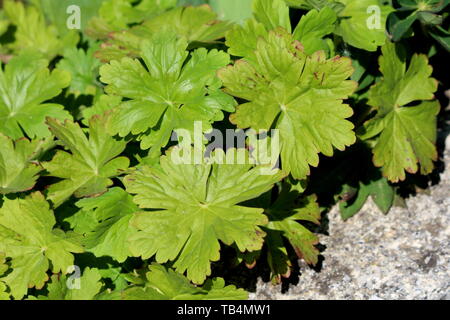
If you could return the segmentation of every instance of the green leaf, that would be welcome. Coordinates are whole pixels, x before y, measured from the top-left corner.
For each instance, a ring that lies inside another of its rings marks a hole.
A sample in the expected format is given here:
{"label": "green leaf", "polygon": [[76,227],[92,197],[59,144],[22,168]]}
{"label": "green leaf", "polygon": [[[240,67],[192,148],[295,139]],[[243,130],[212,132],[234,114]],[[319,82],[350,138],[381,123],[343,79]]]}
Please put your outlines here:
{"label": "green leaf", "polygon": [[46,142],[38,140],[30,141],[25,138],[15,141],[1,134],[0,135],[0,144],[2,147],[0,150],[0,194],[16,193],[26,191],[32,189],[35,184],[39,174],[43,169],[37,161],[34,161],[36,157],[43,149]]}
{"label": "green leaf", "polygon": [[450,32],[447,31],[441,27],[436,27],[436,28],[429,31],[430,35],[446,50],[449,52],[450,52]]}
{"label": "green leaf", "polygon": [[395,12],[389,16],[388,22],[389,30],[392,35],[392,40],[397,42],[398,41],[408,32],[413,24],[417,19],[417,14],[414,12],[409,15],[405,18],[402,18],[401,15],[403,13]]}
{"label": "green leaf", "polygon": [[101,50],[96,55],[103,61],[118,60],[126,56],[135,57],[141,56],[142,42],[155,38],[164,38],[161,35],[172,33],[178,38],[186,40],[191,46],[195,47],[202,43],[215,43],[220,39],[224,37],[226,32],[231,28],[232,22],[217,21],[217,15],[208,5],[197,7],[180,7],[167,11],[148,20],[141,24],[120,32],[108,32],[108,41],[103,45]]}
{"label": "green leaf", "polygon": [[67,277],[66,275],[53,275],[50,282],[47,287],[48,291],[48,295],[44,296],[39,296],[38,299],[43,300],[95,300],[96,295],[99,293],[102,287],[101,276],[98,269],[86,268],[81,277],[72,279]]}
{"label": "green leaf", "polygon": [[329,0],[284,0],[288,6],[295,8],[298,8],[306,10],[316,9],[320,9],[323,7],[319,7],[318,8],[317,3],[325,3]]}
{"label": "green leaf", "polygon": [[381,177],[381,178],[367,182],[360,182],[359,186],[359,190],[357,191],[356,198],[348,201],[344,201],[339,204],[340,211],[341,213],[341,217],[345,220],[350,218],[360,211],[363,206],[367,200],[370,195],[375,203],[382,213],[387,214],[393,204],[395,193],[394,189],[388,182],[386,178]]}
{"label": "green leaf", "polygon": [[162,12],[165,10],[175,6],[177,0],[164,0],[162,1],[146,0],[141,1],[138,5],[134,6],[131,0],[108,0],[103,3],[99,11],[100,17],[106,20],[107,23],[118,29],[125,29],[130,24],[140,22]]}
{"label": "green leaf", "polygon": [[48,199],[51,200],[56,207],[60,205],[73,194],[78,198],[97,195],[106,192],[108,186],[112,185],[111,178],[120,175],[121,171],[129,167],[129,160],[125,157],[118,157],[125,148],[126,142],[116,140],[107,133],[105,127],[106,122],[106,117],[94,117],[89,122],[90,126],[88,130],[89,137],[88,138],[78,124],[68,121],[62,123],[55,119],[47,119],[48,124],[53,133],[65,147],[71,151],[71,154],[65,151],[58,151],[52,161],[43,163],[44,168],[48,171],[51,176],[57,177],[64,180],[50,186],[48,190]]}
{"label": "green leaf", "polygon": [[406,10],[412,10],[434,12],[438,12],[445,8],[450,2],[449,0],[399,0],[398,2],[401,7],[401,9]]}
{"label": "green leaf", "polygon": [[253,0],[253,12],[255,19],[263,24],[267,30],[272,30],[281,27],[291,33],[291,24],[289,14],[289,8],[283,0]]}
{"label": "green leaf", "polygon": [[206,4],[210,1],[206,0],[178,0],[177,4],[180,6],[197,6]]}
{"label": "green leaf", "polygon": [[44,16],[41,13],[36,7],[30,5],[24,6],[23,2],[17,2],[10,0],[4,1],[4,8],[6,15],[17,28],[15,32],[15,42],[10,45],[12,49],[19,53],[25,50],[32,50],[38,52],[46,58],[50,60],[63,52],[66,47],[74,47],[78,42],[79,38],[76,31],[70,32],[61,37],[56,27],[52,25],[47,26]]}
{"label": "green leaf", "polygon": [[[433,161],[437,159],[437,153],[435,145],[436,135],[436,117],[440,108],[438,101],[432,100],[437,89],[437,81],[430,77],[433,69],[428,64],[428,58],[424,55],[413,55],[407,70],[405,55],[401,47],[388,42],[382,49],[383,54],[380,58],[380,69],[384,77],[380,82],[370,88],[368,104],[374,107],[377,111],[377,116],[365,123],[361,136],[362,140],[376,137],[376,144],[373,150],[374,154],[374,164],[382,169],[383,175],[393,182],[405,179],[405,172],[416,173],[419,167],[422,174],[428,174],[434,169]],[[410,106],[413,102],[418,104]]]}
{"label": "green leaf", "polygon": [[267,237],[266,241],[268,250],[267,258],[271,271],[273,282],[280,282],[281,276],[286,277],[290,276],[292,263],[289,259],[283,238],[286,238],[300,259],[304,259],[309,264],[316,265],[318,261],[319,251],[315,246],[319,241],[318,237],[298,221],[308,221],[320,225],[321,211],[316,201],[316,197],[312,196],[303,198],[299,201],[299,193],[285,187],[277,199],[266,211],[269,218],[269,224],[264,229],[267,233]]}
{"label": "green leaf", "polygon": [[142,28],[151,33],[158,32],[162,33],[167,32],[173,32],[178,35],[179,38],[183,38],[190,42],[214,42],[214,41],[224,37],[225,33],[232,25],[231,23],[227,22],[219,21],[216,13],[212,11],[210,6],[205,5],[198,7],[182,7],[171,10],[143,23]]}
{"label": "green leaf", "polygon": [[89,107],[82,110],[83,119],[82,122],[84,125],[89,126],[89,121],[92,117],[96,116],[100,116],[104,114],[118,106],[122,101],[122,97],[116,96],[100,95],[93,105]]}
{"label": "green leaf", "polygon": [[99,197],[80,200],[76,204],[81,210],[75,215],[80,215],[81,220],[86,215],[91,215],[97,222],[87,233],[86,247],[88,251],[93,253],[96,257],[109,256],[121,263],[125,261],[127,257],[132,256],[127,240],[134,233],[134,229],[129,224],[134,213],[140,210],[134,203],[131,196],[122,189],[116,187],[111,189],[106,193]]}
{"label": "green leaf", "polygon": [[172,270],[157,264],[153,264],[149,267],[150,271],[146,275],[147,280],[144,287],[132,287],[120,292],[120,297],[124,300],[243,300],[247,299],[248,295],[243,289],[238,289],[233,285],[225,286],[224,280],[220,278],[215,278],[209,281],[202,287],[194,286],[182,275]]}
{"label": "green leaf", "polygon": [[[254,18],[248,20],[242,25],[235,25],[226,35],[226,44],[229,48],[228,52],[232,55],[237,56],[249,58],[254,58],[254,51],[256,50],[259,39],[268,37],[268,32],[278,28],[282,28],[291,31],[291,28],[289,14],[289,9],[282,0],[273,1],[267,0],[255,0],[253,3]],[[301,33],[298,29],[296,33]]]}
{"label": "green leaf", "polygon": [[[368,51],[376,51],[378,46],[383,45],[386,39],[386,27],[385,29],[387,17],[393,9],[390,5],[382,5],[382,1],[378,0],[339,0],[346,6],[339,14],[339,23],[335,31],[335,33],[343,37],[344,41],[353,46]],[[372,11],[368,10],[371,8],[375,10]]]}
{"label": "green leaf", "polygon": [[328,48],[326,42],[322,38],[330,34],[334,31],[337,17],[334,11],[330,7],[326,7],[319,11],[312,10],[302,17],[293,34],[294,39],[300,41],[305,48],[305,53],[310,54],[320,50],[327,50]]}
{"label": "green leaf", "polygon": [[8,292],[7,294],[7,287],[5,283],[0,281],[0,301],[3,301],[10,300],[10,296]]}
{"label": "green leaf", "polygon": [[219,260],[220,241],[227,245],[236,244],[240,251],[255,251],[262,247],[264,234],[259,227],[267,223],[266,217],[262,214],[263,210],[258,208],[248,208],[237,204],[256,197],[272,188],[273,184],[286,176],[282,171],[271,175],[263,175],[263,168],[242,164],[202,164],[178,164],[175,157],[176,149],[161,157],[160,166],[150,167],[144,166],[123,180],[128,192],[136,194],[134,201],[142,208],[159,210],[148,212],[142,212],[135,215],[131,223],[140,230],[136,235],[131,237],[131,251],[136,255],[146,259],[154,256],[159,264],[174,260],[174,268],[181,273],[187,272],[187,277],[195,283],[202,283],[211,272],[210,262]]}
{"label": "green leaf", "polygon": [[70,72],[72,79],[69,89],[76,94],[95,94],[98,85],[96,79],[98,75],[98,70],[100,66],[100,61],[95,58],[93,55],[97,48],[91,46],[86,52],[82,49],[78,49],[74,47],[73,48],[69,48],[64,51],[64,58],[58,63],[57,68]]}
{"label": "green leaf", "polygon": [[238,106],[237,112],[230,117],[231,122],[243,129],[250,127],[257,131],[278,129],[281,148],[281,158],[283,169],[287,172],[291,172],[296,179],[303,179],[310,173],[309,165],[317,166],[319,161],[319,153],[329,156],[333,155],[333,147],[341,150],[355,142],[353,124],[345,119],[352,115],[353,111],[348,105],[341,103],[355,90],[356,82],[346,80],[353,72],[350,59],[341,57],[326,59],[324,52],[319,51],[309,56],[305,54],[299,42],[293,40],[290,35],[279,30],[269,33],[268,40],[260,37],[254,57],[237,61],[234,65],[223,69],[219,73],[219,78],[223,81],[226,92],[236,97],[249,101]]}
{"label": "green leaf", "polygon": [[[5,283],[1,281],[0,282],[0,301],[6,300],[10,300],[10,295],[11,294],[7,293],[7,287]],[[5,254],[1,252],[0,253],[0,276],[2,276],[8,269],[9,268],[5,262]]]}
{"label": "green leaf", "polygon": [[234,100],[219,90],[221,85],[216,76],[217,70],[230,62],[228,54],[214,49],[209,52],[203,48],[195,50],[187,61],[190,52],[186,51],[187,43],[172,37],[163,35],[159,38],[143,44],[143,58],[145,66],[137,59],[124,58],[120,61],[114,61],[100,68],[101,81],[108,84],[106,88],[107,93],[111,95],[119,95],[129,99],[115,109],[110,122],[111,132],[123,137],[129,134],[138,135],[142,149],[152,148],[151,153],[158,154],[161,148],[165,146],[170,138],[173,130],[182,129],[193,131],[195,121],[201,121],[205,130],[211,129],[211,122],[223,120],[223,110],[234,111]]}
{"label": "green leaf", "polygon": [[73,265],[74,258],[72,254],[83,252],[83,248],[78,244],[67,234],[60,230],[53,229],[56,222],[53,212],[49,209],[49,204],[41,193],[37,192],[24,199],[17,199],[13,200],[5,199],[0,211],[0,251],[4,252],[8,258],[12,259],[11,265],[12,271],[1,279],[9,286],[12,296],[16,299],[21,299],[27,292],[28,288],[36,287],[38,289],[42,288],[48,279],[47,271],[50,267],[50,261],[53,273],[66,272],[68,267]]}
{"label": "green leaf", "polygon": [[268,32],[263,24],[259,22],[254,19],[249,19],[242,25],[237,25],[232,28],[226,35],[226,44],[229,48],[228,53],[235,56],[244,57],[248,57],[252,56],[257,47],[257,43],[259,38],[267,38]]}
{"label": "green leaf", "polygon": [[67,87],[70,82],[70,74],[62,70],[54,69],[51,73],[47,67],[48,61],[40,58],[35,54],[28,52],[14,58],[6,65],[4,70],[0,69],[0,90],[2,93],[0,99],[0,132],[14,139],[18,139],[24,137],[24,133],[31,138],[41,138],[49,136],[50,132],[45,124],[45,117],[49,116],[59,119],[66,119],[70,118],[70,114],[61,105],[44,102],[60,94],[63,88]]}
{"label": "green leaf", "polygon": [[209,2],[213,10],[217,13],[220,20],[233,21],[231,22],[241,23],[247,19],[252,17],[252,4],[253,0],[210,0]]}
{"label": "green leaf", "polygon": [[70,16],[67,12],[68,7],[72,5],[77,5],[80,9],[80,13],[81,30],[85,30],[90,19],[98,14],[99,9],[105,0],[60,0],[56,1],[52,0],[34,0],[33,2],[42,10],[46,18],[53,24],[57,27],[59,32],[65,34],[68,32],[72,32],[67,27],[67,21]]}

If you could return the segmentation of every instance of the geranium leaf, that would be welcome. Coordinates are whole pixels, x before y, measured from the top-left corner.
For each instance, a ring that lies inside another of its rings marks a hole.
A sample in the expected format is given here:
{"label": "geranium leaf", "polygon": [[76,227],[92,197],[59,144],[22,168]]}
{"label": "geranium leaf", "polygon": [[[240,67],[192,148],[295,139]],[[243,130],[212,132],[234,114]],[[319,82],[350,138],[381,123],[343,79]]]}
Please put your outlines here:
{"label": "geranium leaf", "polygon": [[67,268],[73,264],[74,258],[72,253],[79,253],[85,251],[78,243],[67,234],[60,230],[53,229],[56,222],[53,212],[49,209],[49,204],[41,193],[37,192],[26,198],[13,200],[5,199],[0,211],[0,229],[4,228],[0,234],[0,251],[4,252],[6,256],[12,259],[12,272],[1,278],[9,287],[14,298],[21,299],[30,287],[42,288],[48,279],[47,271],[50,267],[51,262],[53,272],[67,272]]}
{"label": "geranium leaf", "polygon": [[262,214],[263,210],[258,208],[248,208],[237,204],[256,197],[268,190],[278,181],[286,175],[281,171],[273,175],[263,175],[259,167],[254,168],[250,165],[230,164],[197,165],[193,164],[177,164],[172,157],[173,150],[161,158],[160,166],[150,167],[144,166],[124,180],[128,192],[135,194],[135,202],[142,208],[157,209],[157,211],[137,213],[131,223],[141,231],[131,238],[131,252],[145,259],[154,256],[159,263],[174,261],[174,266],[179,273],[187,272],[187,277],[196,283],[202,283],[211,272],[210,262],[219,260],[219,240],[228,245],[235,243],[240,251],[253,251],[261,249],[264,234],[259,227],[267,223],[266,217]]}
{"label": "geranium leaf", "polygon": [[189,54],[186,50],[187,42],[166,35],[143,44],[143,58],[145,66],[136,59],[124,58],[120,61],[114,61],[100,68],[101,80],[108,84],[106,91],[110,94],[124,97],[129,99],[115,109],[110,122],[111,133],[118,133],[121,137],[130,134],[139,135],[142,150],[152,148],[152,152],[156,153],[167,144],[173,130],[182,129],[193,131],[195,121],[201,121],[205,130],[211,128],[211,123],[223,119],[223,110],[234,111],[234,100],[219,90],[221,85],[216,76],[217,70],[230,62],[228,54],[215,50],[208,51],[202,48],[194,51],[186,63]]}
{"label": "geranium leaf", "polygon": [[31,138],[42,138],[50,135],[48,128],[45,124],[45,118],[49,116],[59,119],[67,119],[71,118],[70,114],[64,110],[63,106],[44,102],[58,95],[70,82],[70,73],[59,69],[55,69],[50,72],[47,67],[48,61],[40,58],[36,53],[25,52],[9,61],[4,70],[0,69],[0,89],[1,93],[0,102],[0,132],[14,139],[18,139],[24,137],[24,133]]}
{"label": "geranium leaf", "polygon": [[152,264],[149,268],[150,271],[146,274],[146,281],[144,286],[137,286],[131,287],[116,293],[122,300],[242,300],[247,299],[248,294],[242,289],[238,289],[233,285],[225,286],[224,280],[220,278],[215,278],[210,280],[201,287],[192,285],[189,280],[182,275],[170,269],[167,269],[161,265],[157,264]]}
{"label": "geranium leaf", "polygon": [[30,141],[25,138],[22,138],[14,142],[13,140],[5,136],[0,133],[0,144],[2,147],[0,150],[0,194],[14,193],[29,190],[35,185],[38,175],[43,169],[37,161],[34,161],[39,154],[46,149],[48,142],[41,140],[36,140]]}
{"label": "geranium leaf", "polygon": [[64,180],[50,186],[48,190],[48,199],[52,201],[55,206],[59,206],[73,194],[78,198],[96,195],[106,192],[108,187],[112,184],[111,178],[117,176],[130,165],[127,157],[118,157],[125,148],[126,142],[116,140],[106,132],[105,125],[107,122],[105,117],[95,116],[89,122],[90,126],[88,130],[89,135],[88,138],[78,124],[68,121],[62,123],[58,120],[49,118],[47,122],[53,133],[71,153],[64,151],[58,151],[54,158],[49,162],[43,163],[44,168],[48,171],[51,176],[57,177]]}
{"label": "geranium leaf", "polygon": [[[377,115],[366,123],[361,133],[361,138],[366,139],[376,137],[376,144],[374,150],[374,165],[382,167],[383,175],[393,182],[405,179],[405,172],[416,173],[420,167],[421,174],[429,173],[434,169],[433,161],[437,159],[437,153],[435,145],[436,135],[436,117],[440,108],[438,101],[432,100],[437,89],[437,81],[430,77],[433,69],[428,64],[428,59],[423,55],[414,55],[406,70],[406,58],[402,47],[388,42],[382,49],[383,54],[380,58],[380,69],[383,74],[384,78],[370,89],[368,103],[377,111]],[[409,106],[412,102],[419,102],[417,106]]]}
{"label": "geranium leaf", "polygon": [[268,39],[260,38],[254,56],[238,61],[232,66],[222,69],[219,73],[219,78],[223,81],[226,92],[249,102],[240,105],[230,119],[234,123],[240,128],[251,128],[257,131],[273,129],[279,129],[281,149],[281,158],[283,169],[298,179],[304,179],[310,172],[309,165],[318,166],[320,152],[330,157],[333,153],[333,147],[342,150],[356,141],[352,123],[345,119],[354,113],[350,107],[342,103],[354,90],[358,83],[346,80],[353,72],[350,59],[341,57],[326,59],[323,50],[309,56],[305,54],[300,43],[293,40],[292,36],[281,30],[269,33]]}

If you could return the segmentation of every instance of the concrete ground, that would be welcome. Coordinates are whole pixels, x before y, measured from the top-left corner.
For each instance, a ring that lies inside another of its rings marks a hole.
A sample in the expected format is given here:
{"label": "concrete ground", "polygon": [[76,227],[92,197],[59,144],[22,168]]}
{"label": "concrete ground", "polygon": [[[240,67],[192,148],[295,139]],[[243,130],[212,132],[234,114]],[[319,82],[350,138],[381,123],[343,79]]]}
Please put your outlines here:
{"label": "concrete ground", "polygon": [[281,293],[281,286],[274,286],[270,283],[264,283],[259,279],[256,292],[251,294],[251,299],[443,299],[450,300],[450,271],[449,267],[450,257],[450,136],[440,134],[443,140],[446,137],[446,147],[444,153],[445,170],[440,176],[439,184],[431,187],[428,193],[419,194],[406,200],[407,208],[394,207],[388,215],[383,215],[370,200],[361,212],[346,222],[340,218],[338,210],[334,209],[328,214],[329,222],[329,236],[321,236],[321,243],[327,247],[323,253],[324,259],[321,271],[317,272],[300,262],[300,274],[298,285],[291,285],[287,293]]}

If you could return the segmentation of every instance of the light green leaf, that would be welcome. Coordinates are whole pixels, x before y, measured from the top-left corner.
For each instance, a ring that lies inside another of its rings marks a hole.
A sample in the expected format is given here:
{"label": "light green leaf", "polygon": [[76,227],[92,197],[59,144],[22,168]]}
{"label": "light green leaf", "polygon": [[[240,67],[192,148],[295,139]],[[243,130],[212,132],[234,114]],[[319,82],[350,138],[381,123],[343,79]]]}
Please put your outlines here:
{"label": "light green leaf", "polygon": [[241,23],[252,16],[252,4],[253,0],[210,0],[209,3],[214,11],[218,14],[218,18],[221,20],[232,21],[232,22]]}
{"label": "light green leaf", "polygon": [[96,116],[100,116],[118,106],[122,101],[122,97],[116,96],[100,95],[91,107],[86,108],[82,110],[83,119],[82,122],[84,125],[89,126],[89,121],[92,117]]}
{"label": "light green leaf", "polygon": [[312,10],[302,17],[293,34],[294,39],[301,42],[305,49],[305,53],[310,54],[320,50],[327,50],[328,48],[326,43],[322,38],[327,35],[332,33],[334,31],[337,18],[336,14],[330,7],[326,7],[319,11]]}
{"label": "light green leaf", "polygon": [[207,5],[196,7],[181,7],[173,9],[143,23],[141,31],[145,30],[150,33],[159,32],[159,33],[174,32],[179,38],[183,38],[190,42],[212,42],[224,37],[225,33],[232,25],[230,22],[219,21],[216,13],[212,11],[211,7]]}
{"label": "light green leaf", "polygon": [[135,229],[130,226],[129,222],[135,212],[139,211],[139,209],[132,200],[132,196],[127,193],[122,189],[118,188],[112,188],[105,194],[97,198],[91,198],[80,200],[76,204],[81,210],[75,214],[82,217],[86,214],[92,216],[98,222],[87,233],[86,247],[88,252],[92,252],[96,257],[109,256],[121,263],[125,261],[127,257],[132,256],[129,248],[128,239],[134,232]]}
{"label": "light green leaf", "polygon": [[57,120],[48,118],[47,122],[52,132],[71,153],[63,151],[58,151],[54,158],[49,162],[43,163],[44,168],[48,171],[51,176],[64,179],[50,186],[48,190],[48,199],[52,201],[55,206],[59,206],[73,194],[79,198],[89,196],[97,195],[107,191],[107,187],[112,185],[111,178],[120,175],[121,171],[129,167],[129,160],[125,157],[118,157],[125,148],[126,142],[116,140],[106,132],[105,126],[107,121],[106,117],[97,117],[90,118],[90,126],[88,130],[89,137],[88,138],[78,124],[68,121],[62,123]]}
{"label": "light green leaf", "polygon": [[39,174],[43,169],[37,161],[34,161],[39,154],[46,148],[46,141],[36,140],[30,141],[24,138],[14,141],[0,133],[0,144],[2,147],[0,150],[0,194],[4,194],[21,192],[32,189],[35,184]]}
{"label": "light green leaf", "polygon": [[81,31],[85,29],[90,19],[98,14],[99,9],[101,5],[106,0],[56,0],[58,1],[50,0],[32,0],[32,2],[38,6],[43,12],[46,18],[53,24],[57,27],[60,34],[65,34],[72,31],[67,27],[67,22],[71,14],[67,14],[67,9],[72,5],[77,5],[80,9],[80,23]]}
{"label": "light green leaf", "polygon": [[101,62],[94,57],[94,53],[96,50],[95,46],[89,48],[86,52],[82,49],[78,49],[75,47],[66,49],[64,52],[64,58],[58,63],[57,68],[70,72],[72,79],[69,89],[76,94],[95,94],[96,90],[98,86],[97,82],[98,70]]}
{"label": "light green leaf", "polygon": [[299,193],[285,188],[274,203],[266,210],[269,218],[269,224],[264,229],[268,235],[266,240],[268,251],[267,257],[274,282],[280,282],[282,276],[289,277],[291,270],[291,265],[283,239],[286,238],[300,259],[304,259],[309,264],[314,265],[318,263],[319,250],[314,246],[319,243],[318,237],[298,221],[308,221],[320,225],[321,211],[314,196],[303,198],[299,201]]}
{"label": "light green leaf", "polygon": [[22,2],[17,2],[10,0],[4,1],[4,8],[6,15],[17,28],[15,32],[15,41],[10,45],[13,50],[20,52],[24,50],[32,50],[38,52],[46,58],[50,60],[63,52],[66,47],[73,47],[78,43],[79,37],[77,32],[73,30],[67,33],[61,38],[57,29],[54,25],[47,26],[45,18],[36,7],[29,5],[25,6]]}
{"label": "light green leaf", "polygon": [[[5,18],[4,11],[1,11],[0,14],[0,36],[4,34],[7,30],[10,24],[10,22]],[[1,44],[0,47],[1,49]]]}
{"label": "light green leaf", "polygon": [[270,0],[254,0],[253,5],[254,19],[249,19],[242,25],[235,25],[226,35],[226,44],[229,48],[229,53],[232,55],[244,57],[251,60],[254,56],[253,53],[257,47],[257,43],[260,38],[267,38],[269,31],[279,28],[284,28],[290,32],[291,28],[289,14],[289,9],[283,1],[284,0],[278,0],[274,1]]}
{"label": "light green leaf", "polygon": [[258,39],[262,37],[262,38],[266,38],[268,36],[268,32],[262,23],[259,22],[254,19],[249,19],[242,25],[237,25],[231,30],[227,33],[226,38],[226,44],[229,48],[228,53],[235,56],[244,57],[251,57],[257,46]]}
{"label": "light green leaf", "polygon": [[241,129],[250,128],[261,131],[278,128],[281,148],[281,158],[283,169],[298,179],[304,179],[310,172],[310,165],[317,166],[319,161],[319,153],[329,156],[333,155],[333,147],[341,150],[355,142],[353,124],[345,119],[352,115],[352,109],[342,102],[355,90],[356,82],[346,80],[353,72],[350,59],[341,57],[326,59],[324,52],[319,51],[310,56],[305,54],[299,42],[293,40],[291,35],[278,30],[270,33],[267,39],[259,38],[254,58],[239,60],[233,65],[219,71],[219,78],[223,81],[226,92],[236,97],[250,101],[239,106],[236,113],[229,119]]}
{"label": "light green leaf", "polygon": [[120,61],[114,61],[100,68],[101,81],[108,84],[106,91],[111,95],[118,95],[129,99],[115,109],[110,122],[111,132],[123,136],[130,134],[139,135],[142,149],[152,148],[151,153],[159,153],[160,149],[166,145],[173,130],[182,129],[193,131],[195,121],[201,121],[205,130],[211,128],[211,122],[223,120],[223,110],[230,111],[234,110],[235,101],[220,90],[221,85],[216,76],[217,70],[230,62],[228,54],[214,49],[209,52],[203,48],[196,50],[190,55],[190,59],[186,62],[189,53],[186,49],[187,43],[164,34],[159,38],[143,43],[143,59],[145,63],[145,67],[136,59],[124,58]]}
{"label": "light green leaf", "polygon": [[181,273],[187,272],[187,277],[195,283],[202,283],[211,272],[210,262],[219,260],[220,241],[227,245],[236,244],[240,251],[253,251],[261,249],[264,234],[259,227],[267,222],[262,209],[245,207],[237,204],[256,197],[270,189],[274,183],[286,176],[282,171],[271,175],[262,175],[262,167],[253,167],[249,165],[230,164],[214,165],[177,164],[171,151],[166,156],[162,156],[158,167],[144,166],[123,180],[128,192],[136,195],[134,200],[142,208],[159,210],[137,213],[130,223],[141,231],[131,238],[131,252],[145,259],[155,256],[157,262],[162,263],[174,260],[174,268]]}
{"label": "light green leaf", "polygon": [[99,11],[99,16],[116,29],[126,29],[129,24],[142,22],[144,20],[152,17],[166,10],[175,6],[177,0],[162,0],[164,1],[144,0],[137,5],[133,5],[132,1],[128,0],[107,0],[109,1],[104,1]]}
{"label": "light green leaf", "polygon": [[186,41],[192,46],[198,46],[198,43],[214,43],[225,36],[225,34],[232,26],[231,22],[218,21],[217,15],[208,5],[197,7],[179,7],[160,14],[146,21],[142,24],[133,27],[129,29],[118,32],[108,32],[108,40],[102,48],[96,55],[103,61],[119,60],[126,56],[135,58],[142,55],[141,48],[142,42],[165,34],[172,33],[178,38]]}
{"label": "light green leaf", "polygon": [[26,198],[13,200],[5,199],[3,205],[0,209],[0,229],[4,228],[0,234],[0,251],[4,252],[6,256],[12,259],[12,272],[5,277],[1,278],[10,288],[12,296],[16,299],[21,299],[27,292],[28,288],[36,287],[40,290],[48,279],[47,271],[50,267],[50,261],[53,273],[66,272],[68,267],[73,265],[74,258],[72,254],[83,252],[83,248],[61,230],[53,229],[56,222],[53,212],[49,209],[49,204],[41,193],[37,192]]}
{"label": "light green leaf", "polygon": [[102,287],[101,276],[98,269],[85,268],[82,277],[70,279],[65,275],[55,275],[51,277],[51,282],[47,285],[48,292],[48,296],[39,296],[38,299],[43,300],[95,300],[96,295],[99,293]]}
{"label": "light green leaf", "polygon": [[47,67],[48,61],[44,59],[40,59],[38,55],[28,52],[14,58],[6,65],[4,70],[0,69],[0,132],[14,139],[18,139],[24,137],[24,133],[31,138],[41,138],[51,135],[45,123],[45,117],[49,116],[59,119],[67,119],[71,117],[69,113],[64,110],[63,106],[44,102],[60,94],[63,88],[67,87],[70,82],[70,74],[64,70],[54,69],[51,73]]}
{"label": "light green leaf", "polygon": [[[382,49],[383,54],[380,58],[380,69],[383,74],[384,78],[370,89],[368,104],[374,107],[377,111],[377,115],[366,123],[361,135],[361,139],[369,139],[377,136],[374,151],[374,165],[382,167],[383,175],[393,182],[405,179],[405,172],[416,173],[419,167],[422,174],[428,174],[434,169],[433,161],[437,159],[437,153],[435,145],[436,135],[436,117],[440,108],[438,101],[432,100],[437,89],[437,81],[430,77],[433,69],[428,64],[427,56],[414,54],[407,70],[405,54],[401,47],[388,42]],[[420,102],[417,106],[408,106],[413,102]]]}
{"label": "light green leaf", "polygon": [[369,51],[376,51],[378,46],[380,46],[384,44],[386,40],[386,22],[388,14],[394,10],[390,5],[382,5],[382,0],[338,0],[346,6],[339,14],[339,23],[335,31],[335,33],[343,37],[344,41],[355,47]]}
{"label": "light green leaf", "polygon": [[291,33],[291,26],[289,14],[289,8],[283,0],[253,0],[253,11],[255,19],[260,22],[265,26],[267,30],[272,30],[281,27]]}
{"label": "light green leaf", "polygon": [[150,271],[146,275],[147,281],[144,287],[132,287],[120,292],[120,297],[124,300],[244,300],[248,298],[248,294],[242,289],[238,289],[233,285],[225,286],[224,279],[218,278],[209,281],[202,287],[192,285],[189,280],[182,275],[172,270],[157,264],[153,264],[149,267]]}
{"label": "light green leaf", "polygon": [[[11,294],[7,293],[7,287],[5,283],[1,281],[0,282],[0,301],[6,300],[10,300],[10,295]],[[8,269],[9,268],[5,262],[5,254],[1,252],[0,253],[0,276],[2,276]]]}
{"label": "light green leaf", "polygon": [[0,281],[0,301],[3,301],[10,300],[10,296],[8,292],[7,294],[7,287],[5,283]]}

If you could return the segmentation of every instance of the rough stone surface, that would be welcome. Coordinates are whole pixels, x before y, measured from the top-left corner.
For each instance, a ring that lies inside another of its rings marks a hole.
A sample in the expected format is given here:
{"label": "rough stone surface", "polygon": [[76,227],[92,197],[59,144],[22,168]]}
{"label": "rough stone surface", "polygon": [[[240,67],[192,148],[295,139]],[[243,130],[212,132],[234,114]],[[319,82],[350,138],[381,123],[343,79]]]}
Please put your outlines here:
{"label": "rough stone surface", "polygon": [[449,267],[450,257],[450,136],[446,135],[445,170],[441,175],[440,184],[430,187],[430,194],[420,194],[406,200],[407,208],[393,208],[388,215],[383,215],[370,200],[361,212],[346,222],[342,221],[336,208],[329,213],[329,236],[321,236],[321,241],[326,247],[323,264],[320,272],[315,271],[304,264],[300,263],[301,273],[298,284],[290,287],[286,293],[281,293],[281,287],[258,281],[256,293],[251,293],[251,299],[443,299],[450,300],[450,271]]}

